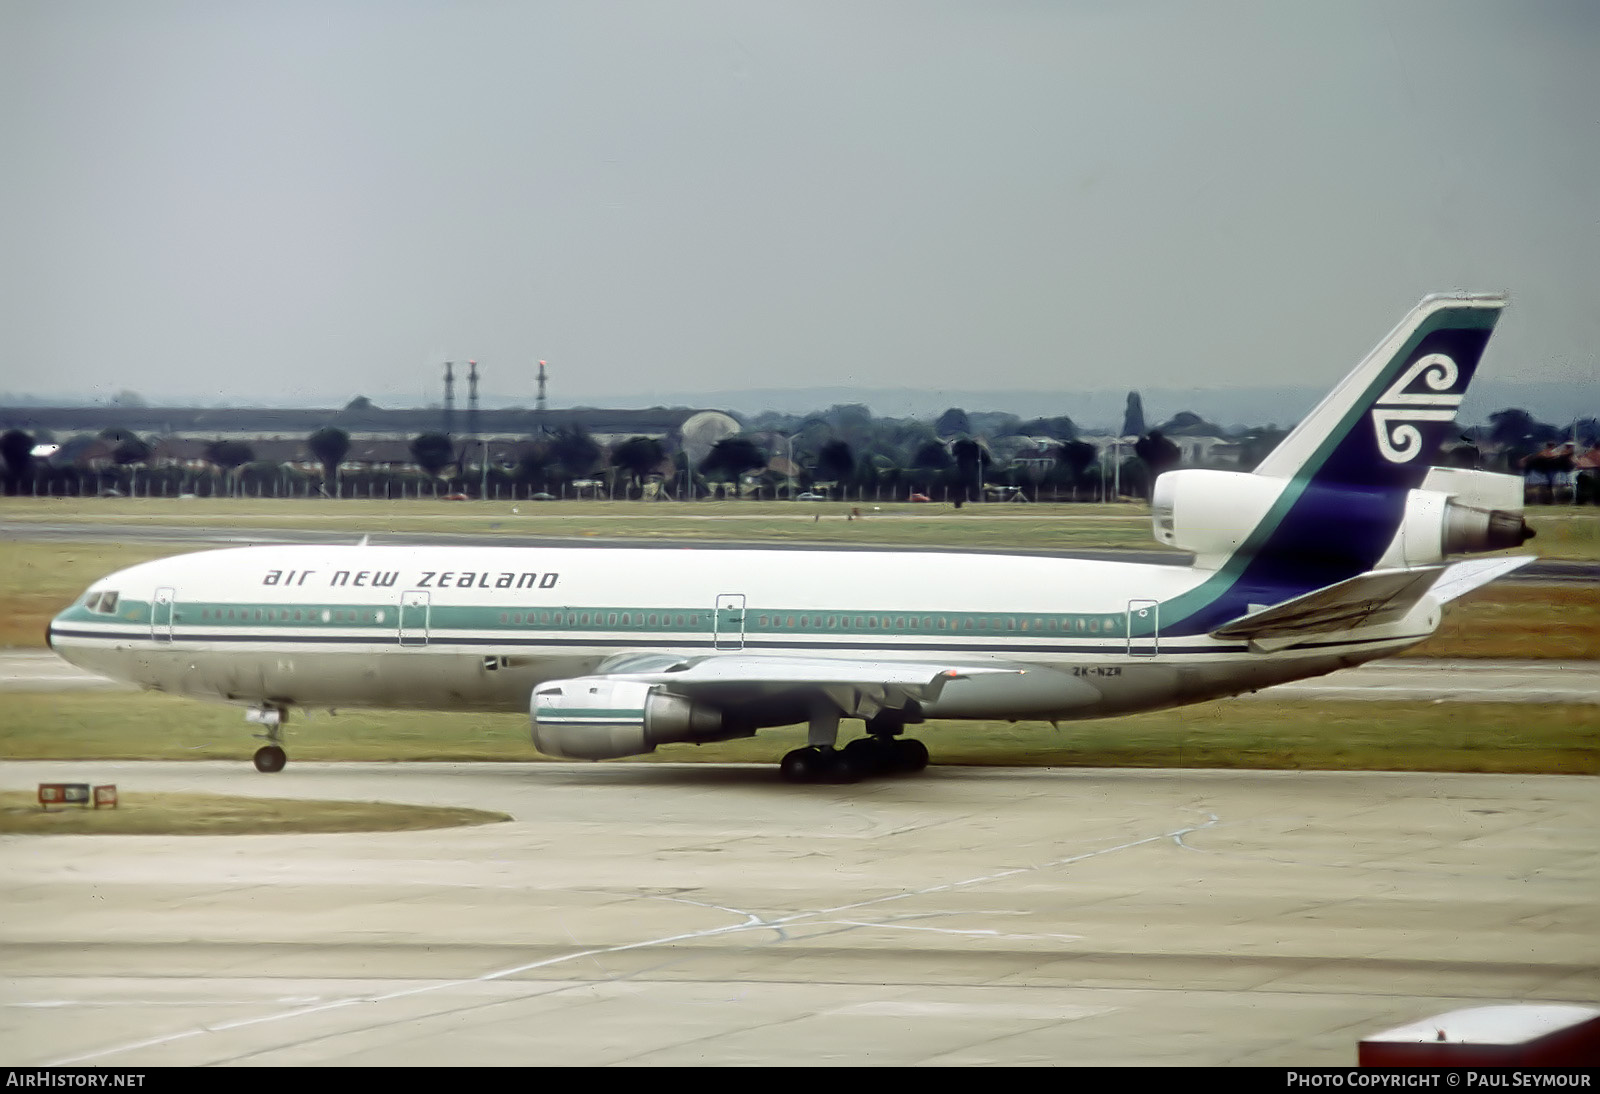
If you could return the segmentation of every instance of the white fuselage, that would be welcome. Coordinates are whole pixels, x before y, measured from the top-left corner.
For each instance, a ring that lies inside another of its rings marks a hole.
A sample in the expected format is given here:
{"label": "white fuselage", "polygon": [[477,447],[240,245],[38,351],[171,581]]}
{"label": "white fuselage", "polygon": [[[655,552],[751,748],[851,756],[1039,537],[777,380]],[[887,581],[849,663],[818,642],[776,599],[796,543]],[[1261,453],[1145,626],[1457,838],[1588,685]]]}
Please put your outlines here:
{"label": "white fuselage", "polygon": [[572,549],[364,546],[256,547],[209,551],[134,566],[98,582],[51,625],[52,648],[76,665],[150,689],[247,705],[527,711],[532,687],[547,680],[585,676],[622,657],[646,654],[686,658],[737,650],[746,655],[845,657],[1024,667],[1028,671],[955,680],[925,712],[929,717],[1067,719],[1151,709],[1251,690],[1384,656],[1424,638],[1438,624],[1439,604],[1426,599],[1402,621],[1270,652],[1200,634],[1163,634],[1160,606],[1212,579],[1213,571],[1185,567],[988,554],[690,549]]}

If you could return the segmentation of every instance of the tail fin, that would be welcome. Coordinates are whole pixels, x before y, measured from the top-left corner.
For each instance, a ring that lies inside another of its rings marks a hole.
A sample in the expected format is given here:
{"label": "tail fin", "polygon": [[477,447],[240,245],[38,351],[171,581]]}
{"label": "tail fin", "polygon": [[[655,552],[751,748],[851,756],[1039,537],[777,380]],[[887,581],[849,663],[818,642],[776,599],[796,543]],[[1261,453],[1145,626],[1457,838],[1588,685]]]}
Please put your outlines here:
{"label": "tail fin", "polygon": [[[1422,487],[1434,455],[1448,431],[1507,298],[1499,295],[1429,295],[1280,444],[1251,475],[1179,470],[1158,481],[1153,508],[1159,539],[1215,557],[1216,574],[1195,589],[1162,605],[1163,629],[1171,620],[1175,634],[1226,633],[1231,637],[1281,620],[1259,613],[1259,606],[1285,604],[1284,620],[1301,611],[1343,611],[1375,588],[1367,581],[1390,580],[1391,572],[1373,575],[1401,531],[1413,491]],[[1420,596],[1439,569],[1392,572],[1410,597]],[[1444,595],[1460,584],[1465,590],[1489,569],[1450,569]],[[1194,531],[1193,542],[1180,539],[1177,530]],[[1428,577],[1428,583],[1411,584],[1416,574]],[[1163,518],[1175,529],[1163,537]]]}
{"label": "tail fin", "polygon": [[1257,475],[1325,486],[1405,492],[1420,487],[1441,442],[1447,437],[1457,410],[1507,298],[1504,294],[1428,295],[1255,469]]}

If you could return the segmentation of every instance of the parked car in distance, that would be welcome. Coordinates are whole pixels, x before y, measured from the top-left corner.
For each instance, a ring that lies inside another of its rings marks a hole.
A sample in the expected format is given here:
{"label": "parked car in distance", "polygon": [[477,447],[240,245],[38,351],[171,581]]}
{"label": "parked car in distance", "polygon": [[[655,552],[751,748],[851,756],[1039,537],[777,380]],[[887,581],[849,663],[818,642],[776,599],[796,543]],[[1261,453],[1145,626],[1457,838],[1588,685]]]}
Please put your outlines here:
{"label": "parked car in distance", "polygon": [[923,503],[930,502],[931,498],[929,496],[919,493],[912,493],[909,497],[909,502],[918,502]]}
{"label": "parked car in distance", "polygon": [[813,492],[804,492],[797,495],[795,500],[804,501],[822,501],[827,500],[826,495],[820,494]]}

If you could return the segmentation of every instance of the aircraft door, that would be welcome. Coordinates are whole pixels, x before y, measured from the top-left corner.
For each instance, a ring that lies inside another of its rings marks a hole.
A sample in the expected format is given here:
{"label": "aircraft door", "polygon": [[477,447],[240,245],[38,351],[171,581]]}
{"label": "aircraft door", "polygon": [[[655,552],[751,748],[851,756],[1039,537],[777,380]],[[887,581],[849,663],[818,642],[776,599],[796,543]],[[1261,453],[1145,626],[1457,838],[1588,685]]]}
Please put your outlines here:
{"label": "aircraft door", "polygon": [[151,611],[151,637],[156,642],[170,642],[172,638],[172,626],[175,598],[175,590],[171,588],[159,588],[155,590]]}
{"label": "aircraft door", "polygon": [[744,648],[745,616],[745,596],[741,594],[719,594],[715,601],[713,647],[720,650],[738,650]]}
{"label": "aircraft door", "polygon": [[1131,600],[1128,605],[1127,653],[1131,655],[1154,656],[1159,652],[1159,602],[1155,600]]}
{"label": "aircraft door", "polygon": [[403,646],[427,646],[430,608],[430,595],[427,591],[411,590],[402,593],[398,630],[399,643]]}

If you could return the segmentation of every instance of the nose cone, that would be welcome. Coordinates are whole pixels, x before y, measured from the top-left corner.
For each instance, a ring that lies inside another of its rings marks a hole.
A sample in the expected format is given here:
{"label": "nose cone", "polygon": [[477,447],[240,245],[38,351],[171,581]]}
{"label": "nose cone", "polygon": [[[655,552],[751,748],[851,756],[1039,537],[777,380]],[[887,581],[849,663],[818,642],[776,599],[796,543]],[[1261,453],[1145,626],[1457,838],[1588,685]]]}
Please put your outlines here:
{"label": "nose cone", "polygon": [[70,639],[70,608],[54,617],[46,626],[46,644],[56,655],[73,664],[78,663],[74,655],[77,651],[76,644]]}
{"label": "nose cone", "polygon": [[58,628],[62,626],[67,612],[63,611],[50,620],[46,628],[46,641],[48,647],[60,654],[56,641]]}

